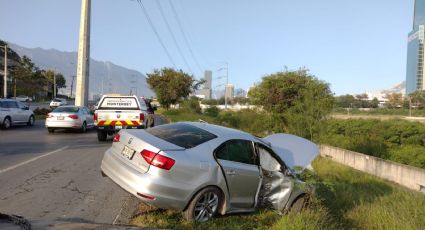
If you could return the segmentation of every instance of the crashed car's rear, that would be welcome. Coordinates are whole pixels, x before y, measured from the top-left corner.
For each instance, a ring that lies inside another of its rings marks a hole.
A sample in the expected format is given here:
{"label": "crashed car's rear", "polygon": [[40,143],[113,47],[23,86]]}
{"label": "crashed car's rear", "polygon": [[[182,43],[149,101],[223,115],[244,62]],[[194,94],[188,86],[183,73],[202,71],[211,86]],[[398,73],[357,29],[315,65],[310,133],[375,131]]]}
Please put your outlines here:
{"label": "crashed car's rear", "polygon": [[123,130],[118,133],[111,148],[106,151],[101,166],[102,172],[123,188],[146,202],[158,207],[174,209],[183,211],[185,218],[192,220],[203,221],[207,220],[217,213],[224,214],[228,213],[253,211],[260,207],[268,207],[273,208],[280,212],[285,212],[294,204],[301,209],[305,196],[309,192],[306,186],[294,176],[291,170],[292,166],[299,166],[304,169],[318,154],[318,148],[312,143],[306,140],[295,136],[284,134],[276,134],[260,139],[241,131],[204,123],[183,122],[158,126],[147,130]]}

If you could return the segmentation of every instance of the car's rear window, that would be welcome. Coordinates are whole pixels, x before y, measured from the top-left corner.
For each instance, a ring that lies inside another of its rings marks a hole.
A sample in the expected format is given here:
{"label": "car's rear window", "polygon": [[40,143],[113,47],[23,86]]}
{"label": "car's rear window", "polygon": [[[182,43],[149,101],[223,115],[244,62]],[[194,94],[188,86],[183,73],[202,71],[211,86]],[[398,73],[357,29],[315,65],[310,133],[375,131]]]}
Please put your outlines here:
{"label": "car's rear window", "polygon": [[139,105],[137,99],[134,97],[104,97],[102,101],[99,104],[98,109],[111,110],[137,110],[139,109]]}
{"label": "car's rear window", "polygon": [[57,112],[72,113],[76,113],[80,110],[79,109],[78,107],[59,107],[55,109],[51,112]]}
{"label": "car's rear window", "polygon": [[192,148],[203,143],[213,139],[217,137],[217,136],[207,131],[189,124],[179,123],[170,124],[162,125],[147,129],[146,131],[151,134],[157,137],[176,145],[187,149]]}

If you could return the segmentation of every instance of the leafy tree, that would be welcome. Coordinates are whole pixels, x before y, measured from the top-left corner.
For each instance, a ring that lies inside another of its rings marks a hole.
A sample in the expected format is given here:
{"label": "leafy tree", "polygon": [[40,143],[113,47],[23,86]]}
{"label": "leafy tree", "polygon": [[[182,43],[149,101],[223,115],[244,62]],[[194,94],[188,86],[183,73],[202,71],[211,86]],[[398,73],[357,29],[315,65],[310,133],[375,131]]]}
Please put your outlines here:
{"label": "leafy tree", "polygon": [[378,108],[379,104],[379,101],[375,96],[370,103],[371,108]]}
{"label": "leafy tree", "polygon": [[59,88],[66,88],[66,81],[64,77],[61,73],[57,73],[51,70],[46,70],[48,71],[43,71],[43,74],[46,80],[49,84],[51,87],[52,93],[54,90],[54,78],[56,78],[56,90],[57,92]]}
{"label": "leafy tree", "polygon": [[347,95],[343,95],[336,97],[335,96],[336,105],[339,107],[345,108],[349,108],[353,107],[353,103],[354,105],[356,100],[355,97],[353,95],[345,94]]}
{"label": "leafy tree", "polygon": [[194,80],[193,76],[183,72],[182,70],[177,71],[172,68],[163,68],[160,70],[154,70],[153,73],[148,73],[147,82],[150,86],[155,92],[157,96],[159,102],[168,110],[171,104],[175,104],[183,98],[186,98],[204,82]]}
{"label": "leafy tree", "polygon": [[333,106],[334,100],[333,96],[328,84],[319,80],[308,72],[305,68],[297,71],[288,71],[280,72],[263,77],[262,82],[249,91],[249,95],[253,103],[262,106],[264,110],[269,111],[271,116],[275,119],[275,124],[274,131],[286,131],[312,139],[314,130],[319,128],[321,123],[331,111]]}
{"label": "leafy tree", "polygon": [[412,107],[417,108],[423,108],[425,104],[425,91],[419,91],[419,90],[414,92],[409,95],[411,102]]}
{"label": "leafy tree", "polygon": [[385,98],[388,100],[386,104],[388,108],[398,108],[402,107],[403,103],[403,98],[401,93],[390,93],[385,95]]}

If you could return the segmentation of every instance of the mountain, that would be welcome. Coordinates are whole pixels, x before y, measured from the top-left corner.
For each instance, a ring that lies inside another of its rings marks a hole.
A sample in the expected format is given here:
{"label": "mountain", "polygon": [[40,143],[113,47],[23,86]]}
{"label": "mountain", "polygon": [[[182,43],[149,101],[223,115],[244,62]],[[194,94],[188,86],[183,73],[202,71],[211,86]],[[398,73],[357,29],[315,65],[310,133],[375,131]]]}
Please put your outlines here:
{"label": "mountain", "polygon": [[372,99],[376,97],[379,100],[385,100],[385,95],[395,93],[399,93],[403,95],[404,97],[406,89],[406,85],[405,81],[403,81],[399,83],[388,89],[381,90],[375,91],[366,92],[364,93],[368,95],[368,99],[372,100]]}
{"label": "mountain", "polygon": [[[140,72],[120,66],[108,61],[99,61],[91,58],[90,60],[89,83],[89,100],[102,94],[111,93],[129,94],[131,92],[139,96],[150,97],[155,95],[146,82],[146,77]],[[21,56],[28,56],[40,69],[54,69],[65,76],[67,88],[58,90],[60,94],[70,95],[72,80],[72,76],[76,76],[77,64],[77,52],[67,52],[54,49],[30,48],[26,48],[15,44],[9,43],[10,47]],[[75,96],[76,80],[75,78],[73,86],[73,94]]]}

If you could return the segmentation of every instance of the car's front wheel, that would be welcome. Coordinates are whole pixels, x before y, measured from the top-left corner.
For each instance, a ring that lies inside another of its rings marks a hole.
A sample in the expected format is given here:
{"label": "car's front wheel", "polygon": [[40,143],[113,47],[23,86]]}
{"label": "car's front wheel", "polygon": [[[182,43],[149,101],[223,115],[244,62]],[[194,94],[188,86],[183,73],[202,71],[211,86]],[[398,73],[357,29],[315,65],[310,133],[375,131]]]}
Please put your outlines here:
{"label": "car's front wheel", "polygon": [[292,204],[290,208],[290,212],[298,213],[305,209],[308,203],[309,199],[307,195],[303,195],[299,197],[298,197]]}
{"label": "car's front wheel", "polygon": [[204,222],[210,220],[217,213],[222,197],[221,193],[218,188],[212,187],[208,187],[203,189],[195,195],[189,204],[187,208],[183,211],[183,215],[185,219],[189,221],[193,221]]}
{"label": "car's front wheel", "polygon": [[29,118],[28,122],[27,123],[28,126],[33,126],[35,123],[35,118],[32,114]]}

